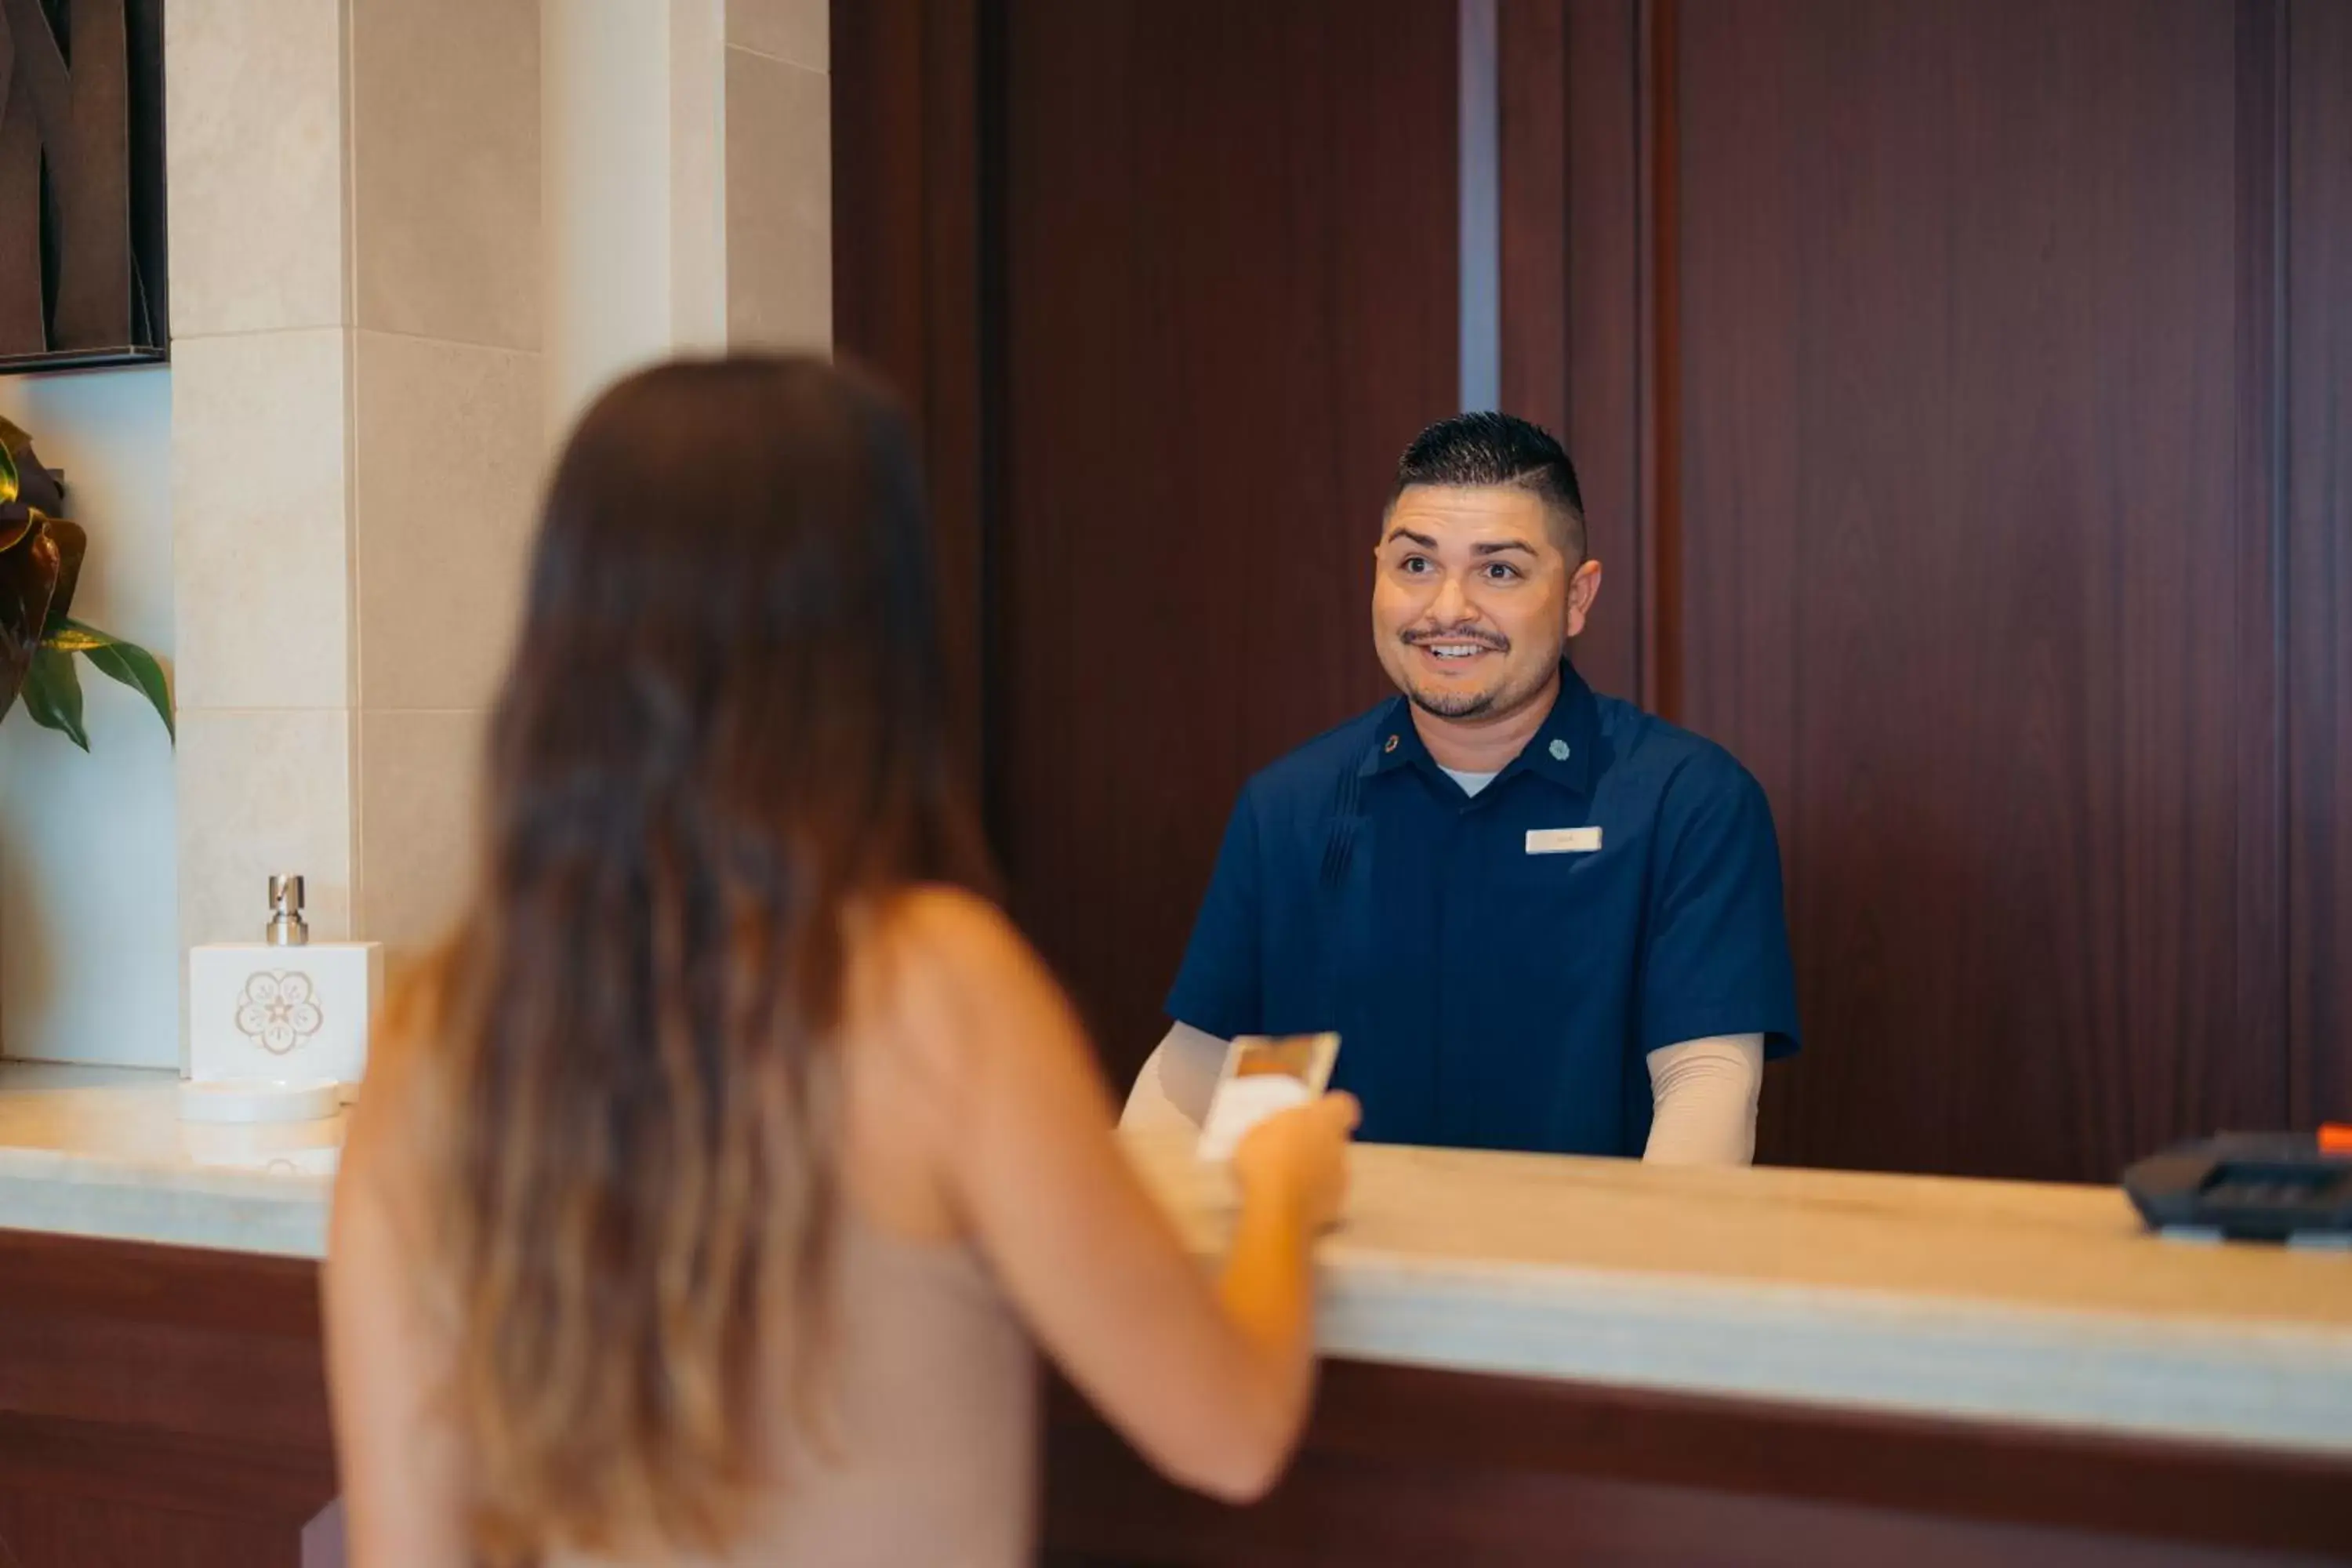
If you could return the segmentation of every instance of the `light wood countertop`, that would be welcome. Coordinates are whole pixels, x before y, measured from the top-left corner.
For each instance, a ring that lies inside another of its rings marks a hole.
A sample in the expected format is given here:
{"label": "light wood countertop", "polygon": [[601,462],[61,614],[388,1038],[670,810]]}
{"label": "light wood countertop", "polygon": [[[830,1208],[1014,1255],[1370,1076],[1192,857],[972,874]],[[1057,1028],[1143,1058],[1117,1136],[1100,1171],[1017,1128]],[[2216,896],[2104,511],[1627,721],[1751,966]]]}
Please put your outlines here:
{"label": "light wood countertop", "polygon": [[[2116,1189],[1791,1170],[1663,1170],[1623,1162],[1368,1146],[1357,1150],[1348,1217],[1324,1246],[1323,1346],[1339,1357],[1669,1390],[2352,1455],[2352,1253],[2183,1243],[2147,1236]],[[181,1124],[170,1074],[0,1064],[0,1227],[307,1257],[321,1254],[341,1123],[242,1129]],[[1137,1163],[1204,1261],[1218,1252],[1232,1205],[1225,1173],[1192,1163],[1188,1138],[1129,1134]]]}

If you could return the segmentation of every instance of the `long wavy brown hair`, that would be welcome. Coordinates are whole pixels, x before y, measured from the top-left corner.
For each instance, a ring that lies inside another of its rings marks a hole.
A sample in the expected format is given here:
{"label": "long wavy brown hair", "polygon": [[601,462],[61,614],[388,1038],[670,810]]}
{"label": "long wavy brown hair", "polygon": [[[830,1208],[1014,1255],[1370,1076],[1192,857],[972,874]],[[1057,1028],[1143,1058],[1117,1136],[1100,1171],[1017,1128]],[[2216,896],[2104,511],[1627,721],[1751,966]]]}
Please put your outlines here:
{"label": "long wavy brown hair", "polygon": [[501,1562],[548,1552],[718,1551],[738,1536],[772,1455],[761,1440],[779,1341],[803,1392],[824,1342],[837,1199],[836,1034],[854,924],[892,889],[935,879],[984,887],[988,873],[947,752],[929,533],[909,434],[888,399],[861,379],[811,360],[737,358],[664,365],[621,382],[585,415],[561,458],[546,500],[517,649],[492,721],[484,871],[467,916],[434,965],[420,1059],[432,1246],[458,1353],[449,1397],[468,1445],[478,1549]]}

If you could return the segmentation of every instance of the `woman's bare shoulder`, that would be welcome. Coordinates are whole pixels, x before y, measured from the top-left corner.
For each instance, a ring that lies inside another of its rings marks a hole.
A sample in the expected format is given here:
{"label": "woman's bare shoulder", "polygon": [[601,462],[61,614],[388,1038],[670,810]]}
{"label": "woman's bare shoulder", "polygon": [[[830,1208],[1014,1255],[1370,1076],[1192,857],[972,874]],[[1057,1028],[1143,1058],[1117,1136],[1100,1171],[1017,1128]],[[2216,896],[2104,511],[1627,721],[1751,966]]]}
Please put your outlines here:
{"label": "woman's bare shoulder", "polygon": [[387,1180],[404,1187],[426,1135],[446,1136],[447,1091],[439,1075],[450,1070],[445,1037],[448,1026],[446,954],[439,952],[402,967],[395,975],[371,1026],[365,1076],[346,1129],[345,1175],[370,1186]]}
{"label": "woman's bare shoulder", "polygon": [[1011,920],[990,900],[958,887],[926,885],[903,889],[876,910],[858,953],[852,1009],[874,1032],[895,1040],[911,1061],[959,1096],[972,1089],[977,1079],[1036,1048],[1040,1030],[1064,1023],[1067,1007],[1050,974]]}
{"label": "woman's bare shoulder", "polygon": [[989,900],[955,886],[926,884],[901,890],[879,909],[868,951],[880,974],[914,1004],[960,1010],[1007,999],[1046,981],[1040,963],[1010,919]]}

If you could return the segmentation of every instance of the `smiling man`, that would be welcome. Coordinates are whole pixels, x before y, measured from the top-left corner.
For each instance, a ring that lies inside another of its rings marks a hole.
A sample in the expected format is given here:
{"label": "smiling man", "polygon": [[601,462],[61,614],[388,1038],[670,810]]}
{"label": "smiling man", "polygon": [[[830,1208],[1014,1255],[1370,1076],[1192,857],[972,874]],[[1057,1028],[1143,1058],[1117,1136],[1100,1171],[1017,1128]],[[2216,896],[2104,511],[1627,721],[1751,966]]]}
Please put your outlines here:
{"label": "smiling man", "polygon": [[1737,1164],[1751,1159],[1763,1060],[1796,1049],[1797,1027],[1777,847],[1767,800],[1754,780],[1720,747],[1588,689],[1566,657],[1602,584],[1601,563],[1588,557],[1580,496],[1570,460],[1549,435],[1515,417],[1471,413],[1429,428],[1404,453],[1374,556],[1373,647],[1401,695],[1276,762],[1244,789],[1167,1007],[1176,1024],[1137,1083],[1127,1121],[1199,1120],[1230,1037],[1339,1029],[1343,1040],[1333,1084],[1360,1097],[1365,1140]]}

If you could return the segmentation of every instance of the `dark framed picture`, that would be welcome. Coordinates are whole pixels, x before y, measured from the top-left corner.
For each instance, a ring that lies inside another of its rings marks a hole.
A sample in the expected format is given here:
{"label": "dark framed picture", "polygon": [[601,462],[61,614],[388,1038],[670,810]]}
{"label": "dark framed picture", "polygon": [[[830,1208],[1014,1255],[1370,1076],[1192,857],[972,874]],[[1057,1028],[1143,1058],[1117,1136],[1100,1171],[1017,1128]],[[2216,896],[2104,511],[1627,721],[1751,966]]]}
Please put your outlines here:
{"label": "dark framed picture", "polygon": [[0,0],[0,374],[154,362],[168,358],[163,0]]}

